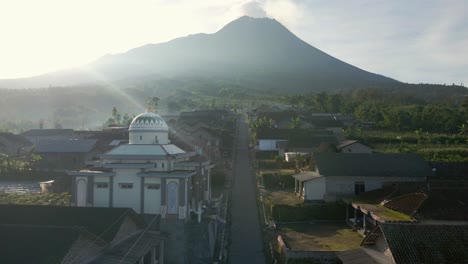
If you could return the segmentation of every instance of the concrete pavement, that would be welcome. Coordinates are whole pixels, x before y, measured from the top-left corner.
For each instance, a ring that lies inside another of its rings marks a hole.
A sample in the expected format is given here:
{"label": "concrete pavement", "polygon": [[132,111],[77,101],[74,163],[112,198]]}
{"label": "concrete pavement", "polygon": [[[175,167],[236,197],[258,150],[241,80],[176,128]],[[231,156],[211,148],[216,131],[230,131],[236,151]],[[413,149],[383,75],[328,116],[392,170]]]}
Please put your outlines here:
{"label": "concrete pavement", "polygon": [[264,264],[266,262],[264,254],[264,248],[263,244],[255,193],[256,184],[255,180],[251,174],[251,168],[249,156],[248,141],[249,137],[248,132],[248,127],[245,121],[247,116],[243,115],[238,122],[237,141],[234,146],[235,148],[235,156],[234,171],[232,179],[231,210],[231,226],[230,230],[231,242],[228,253],[229,263],[235,264],[254,263]]}

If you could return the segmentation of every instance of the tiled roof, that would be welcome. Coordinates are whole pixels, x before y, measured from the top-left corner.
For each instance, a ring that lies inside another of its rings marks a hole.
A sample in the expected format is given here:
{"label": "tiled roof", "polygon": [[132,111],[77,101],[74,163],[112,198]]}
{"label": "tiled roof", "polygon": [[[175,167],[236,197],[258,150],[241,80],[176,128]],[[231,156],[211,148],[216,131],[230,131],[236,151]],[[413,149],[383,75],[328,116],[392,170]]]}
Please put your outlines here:
{"label": "tiled roof", "polygon": [[0,224],[0,231],[1,235],[0,244],[2,251],[0,255],[0,263],[35,263],[39,264],[60,263],[70,250],[75,242],[80,236],[86,234],[83,228],[71,227],[42,226],[30,225],[10,225]]}
{"label": "tiled roof", "polygon": [[316,154],[316,163],[321,175],[328,176],[374,176],[397,177],[421,177],[432,176],[434,173],[426,162],[418,154],[360,154],[362,153],[350,155],[330,153]]}
{"label": "tiled roof", "polygon": [[22,133],[22,136],[67,136],[72,137],[73,133],[73,129],[31,129]]}
{"label": "tiled roof", "polygon": [[385,223],[380,225],[382,232],[392,254],[394,259],[397,264],[423,263],[428,264],[441,264],[468,263],[468,225],[440,225],[410,224]]}
{"label": "tiled roof", "polygon": [[[45,226],[83,227],[90,232],[98,236],[103,233],[102,238],[107,241],[112,241],[126,215],[133,217],[138,223],[138,218],[133,210],[126,208],[102,208],[80,207],[41,206],[9,205],[0,205],[0,224],[34,225]],[[110,225],[115,222],[111,228]],[[141,222],[142,227],[145,224]]]}
{"label": "tiled roof", "polygon": [[68,140],[41,140],[36,144],[35,148],[35,152],[42,153],[86,153],[92,150],[97,143],[97,139],[87,139],[79,140],[72,139]]}

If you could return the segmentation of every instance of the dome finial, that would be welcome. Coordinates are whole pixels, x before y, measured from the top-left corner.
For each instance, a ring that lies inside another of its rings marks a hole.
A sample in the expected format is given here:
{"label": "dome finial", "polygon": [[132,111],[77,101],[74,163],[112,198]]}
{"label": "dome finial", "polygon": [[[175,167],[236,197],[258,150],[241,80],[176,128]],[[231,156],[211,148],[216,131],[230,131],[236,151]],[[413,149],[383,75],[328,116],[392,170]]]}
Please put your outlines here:
{"label": "dome finial", "polygon": [[149,100],[147,103],[147,106],[146,113],[148,113],[152,112],[151,103]]}

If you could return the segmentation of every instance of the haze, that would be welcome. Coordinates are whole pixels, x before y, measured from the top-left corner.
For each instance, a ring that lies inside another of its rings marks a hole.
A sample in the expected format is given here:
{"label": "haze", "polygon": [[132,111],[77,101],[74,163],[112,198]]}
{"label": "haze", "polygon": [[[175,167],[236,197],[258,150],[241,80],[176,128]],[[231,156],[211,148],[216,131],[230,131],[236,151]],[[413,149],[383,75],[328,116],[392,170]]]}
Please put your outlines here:
{"label": "haze", "polygon": [[230,21],[242,15],[258,17],[268,16],[277,19],[308,43],[336,57],[366,70],[383,74],[405,82],[460,83],[468,84],[468,33],[467,22],[468,5],[462,0],[413,2],[399,1],[309,1],[299,0],[282,1],[278,0],[244,1],[229,0],[225,1],[190,1],[186,0],[172,1],[113,1],[107,0],[93,1],[89,0],[75,1],[52,0],[34,1],[18,0],[0,2],[0,30],[2,37],[0,48],[0,78],[13,78],[26,77],[85,64],[106,54],[123,52],[142,45],[167,41],[177,37],[201,32],[210,33],[214,32]]}

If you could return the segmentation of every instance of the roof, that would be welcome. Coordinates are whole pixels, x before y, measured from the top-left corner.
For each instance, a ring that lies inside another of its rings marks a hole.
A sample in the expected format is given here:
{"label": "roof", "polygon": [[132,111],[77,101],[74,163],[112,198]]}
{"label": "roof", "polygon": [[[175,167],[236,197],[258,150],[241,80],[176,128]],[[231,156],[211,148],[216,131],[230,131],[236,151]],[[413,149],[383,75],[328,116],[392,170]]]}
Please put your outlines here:
{"label": "roof", "polygon": [[434,173],[426,162],[418,154],[374,154],[360,153],[351,155],[336,153],[323,153],[315,155],[315,160],[318,168],[321,175],[326,176],[374,176],[397,177],[422,177],[433,176]]}
{"label": "roof", "polygon": [[312,172],[309,171],[305,172],[300,172],[302,173],[292,175],[294,178],[300,181],[307,181],[322,177],[315,172]]}
{"label": "roof", "polygon": [[173,155],[185,153],[185,151],[172,144],[158,145],[160,144],[150,144],[146,145],[140,144],[125,144],[119,146],[104,154],[104,156],[115,156],[113,155],[119,156],[123,155],[124,156],[142,156],[140,155],[147,156],[160,156]]}
{"label": "roof", "polygon": [[73,135],[73,129],[31,129],[21,134],[24,136],[67,136],[72,137]]}
{"label": "roof", "polygon": [[346,140],[340,143],[336,148],[339,150],[343,148],[354,144],[357,143],[364,145],[365,144],[363,144],[356,140]]}
{"label": "roof", "polygon": [[384,237],[392,253],[393,258],[397,264],[416,263],[423,263],[427,264],[432,263],[442,264],[447,263],[468,263],[468,225],[437,225],[417,224],[385,223],[380,225]]}
{"label": "roof", "polygon": [[81,228],[75,227],[38,226],[32,225],[10,225],[0,224],[0,234],[1,232],[0,247],[2,250],[2,254],[0,254],[0,263],[35,263],[40,264],[57,263],[61,263],[63,259],[72,247],[75,241],[82,235],[86,235],[85,231]]}
{"label": "roof", "polygon": [[138,131],[145,130],[143,131],[152,130],[162,130],[167,131],[168,127],[166,123],[162,117],[154,113],[150,112],[146,112],[139,115],[133,119],[130,125],[128,130],[131,131]]}
{"label": "roof", "polygon": [[154,232],[148,231],[146,232],[142,231],[137,233],[126,239],[117,245],[109,249],[102,255],[90,263],[106,264],[107,263],[112,264],[116,263],[131,264],[137,263],[139,259],[143,256],[152,248],[160,244],[160,243],[164,238]]}
{"label": "roof", "polygon": [[68,140],[41,140],[36,144],[35,148],[35,152],[44,153],[86,153],[91,151],[97,143],[96,139],[72,139]]}
{"label": "roof", "polygon": [[363,248],[357,248],[359,249],[355,249],[344,251],[340,251],[336,252],[337,257],[341,260],[343,264],[359,264],[363,263],[370,264],[377,264],[377,262],[368,254],[366,252]]}
{"label": "roof", "polygon": [[[36,225],[43,226],[85,227],[90,232],[98,236],[103,234],[102,239],[109,242],[113,240],[125,218],[123,216],[128,215],[143,226],[144,222],[140,222],[139,218],[132,209],[124,208],[102,208],[80,207],[41,206],[23,205],[0,205],[0,224]],[[110,226],[114,222],[116,223],[110,227]]]}

